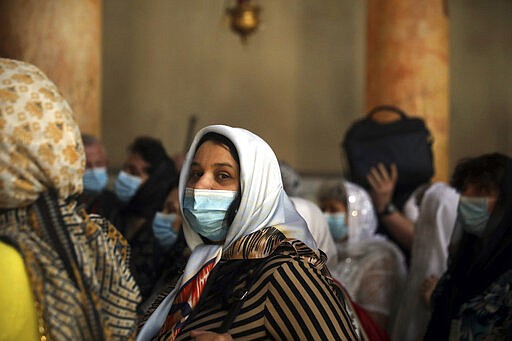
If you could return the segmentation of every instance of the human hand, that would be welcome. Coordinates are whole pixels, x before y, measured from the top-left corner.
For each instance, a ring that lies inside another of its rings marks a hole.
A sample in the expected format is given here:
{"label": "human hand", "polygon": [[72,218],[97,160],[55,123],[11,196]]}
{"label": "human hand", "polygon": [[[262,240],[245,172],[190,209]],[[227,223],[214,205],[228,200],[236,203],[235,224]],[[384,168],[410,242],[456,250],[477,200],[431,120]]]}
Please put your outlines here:
{"label": "human hand", "polygon": [[226,333],[222,334],[217,333],[208,331],[196,330],[192,331],[191,332],[191,337],[198,341],[229,341],[233,340],[230,334]]}
{"label": "human hand", "polygon": [[367,175],[367,180],[371,187],[370,195],[371,195],[377,214],[383,211],[388,203],[392,200],[393,193],[398,177],[398,173],[396,164],[391,164],[389,173],[384,164],[378,162],[377,166],[371,168]]}
{"label": "human hand", "polygon": [[423,282],[421,286],[421,294],[425,303],[428,307],[430,307],[430,303],[431,297],[439,279],[435,276],[433,275],[428,276]]}

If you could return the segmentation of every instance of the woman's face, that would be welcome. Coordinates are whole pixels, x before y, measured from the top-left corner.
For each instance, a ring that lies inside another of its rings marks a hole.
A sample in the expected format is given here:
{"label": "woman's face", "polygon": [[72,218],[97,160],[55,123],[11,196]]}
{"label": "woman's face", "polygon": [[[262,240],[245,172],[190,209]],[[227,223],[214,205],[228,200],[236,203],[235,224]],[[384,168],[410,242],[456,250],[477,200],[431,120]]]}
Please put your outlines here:
{"label": "woman's face", "polygon": [[225,190],[238,191],[240,183],[240,169],[238,164],[232,156],[227,146],[211,141],[206,141],[198,149],[191,164],[187,186],[196,189]]}

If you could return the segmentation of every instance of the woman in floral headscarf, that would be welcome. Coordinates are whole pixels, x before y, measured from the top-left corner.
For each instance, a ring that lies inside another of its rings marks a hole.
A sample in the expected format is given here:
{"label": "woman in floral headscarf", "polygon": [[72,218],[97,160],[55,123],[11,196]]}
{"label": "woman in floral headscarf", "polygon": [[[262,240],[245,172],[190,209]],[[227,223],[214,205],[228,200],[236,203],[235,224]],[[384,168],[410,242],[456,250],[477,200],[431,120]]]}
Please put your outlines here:
{"label": "woman in floral headscarf", "polygon": [[284,191],[277,159],[269,145],[256,135],[244,129],[218,125],[204,128],[198,132],[191,146],[180,175],[179,192],[185,237],[192,253],[182,275],[170,293],[158,305],[145,324],[138,336],[138,340],[164,340],[185,339],[198,336],[198,330],[205,332],[229,333],[235,338],[255,339],[310,340],[359,339],[349,300],[336,291],[329,273],[304,220],[299,214]]}
{"label": "woman in floral headscarf", "polygon": [[72,111],[53,83],[35,66],[14,60],[0,59],[0,273],[0,309],[2,316],[0,323],[0,339],[84,340],[133,339],[135,331],[135,309],[139,299],[138,290],[126,266],[127,244],[117,231],[103,219],[77,211],[75,198],[82,192],[82,178],[85,166],[84,152],[78,127],[73,118]]}

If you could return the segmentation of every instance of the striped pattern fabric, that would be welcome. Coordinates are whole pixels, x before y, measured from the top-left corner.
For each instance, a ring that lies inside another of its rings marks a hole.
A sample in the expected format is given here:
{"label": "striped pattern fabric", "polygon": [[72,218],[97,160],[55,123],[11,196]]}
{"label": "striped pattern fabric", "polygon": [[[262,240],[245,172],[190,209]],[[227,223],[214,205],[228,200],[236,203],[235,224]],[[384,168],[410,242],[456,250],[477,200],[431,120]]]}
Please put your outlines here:
{"label": "striped pattern fabric", "polygon": [[[181,340],[189,339],[190,331],[197,329],[215,331],[219,329],[234,303],[234,296],[249,290],[238,313],[228,332],[234,339],[315,340],[360,340],[357,326],[354,321],[349,303],[334,286],[324,262],[326,258],[320,258],[305,244],[297,240],[281,239],[278,243],[280,233],[275,228],[267,228],[241,239],[225,253],[223,258],[212,271],[200,300],[176,339]],[[271,254],[264,258],[246,258],[248,250],[272,250]],[[270,236],[274,243],[270,242],[265,246],[274,244],[275,248],[262,248],[254,246]],[[159,335],[158,340],[167,340],[171,336],[170,332]],[[253,282],[247,289],[247,282]]]}

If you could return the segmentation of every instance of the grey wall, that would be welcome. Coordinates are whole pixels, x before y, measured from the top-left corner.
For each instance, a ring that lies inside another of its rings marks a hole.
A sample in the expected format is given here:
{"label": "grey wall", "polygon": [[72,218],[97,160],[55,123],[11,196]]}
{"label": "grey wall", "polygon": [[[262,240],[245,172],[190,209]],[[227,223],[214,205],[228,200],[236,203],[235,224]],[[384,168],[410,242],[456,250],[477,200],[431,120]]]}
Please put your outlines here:
{"label": "grey wall", "polygon": [[[362,115],[364,95],[365,2],[360,0],[287,0],[261,0],[263,25],[244,47],[229,29],[224,14],[226,0],[155,0],[149,1],[127,0],[105,0],[104,5],[103,80],[103,136],[114,167],[119,167],[123,160],[126,147],[135,135],[148,134],[162,139],[170,154],[181,151],[184,147],[188,120],[194,113],[198,119],[196,130],[205,125],[220,123],[243,127],[253,131],[268,141],[278,155],[304,174],[339,174],[342,170],[339,143],[345,131],[352,121]],[[512,139],[507,136],[512,127],[511,61],[512,57],[512,2],[508,0],[453,1],[449,2],[451,33],[451,150],[452,162],[462,156],[497,150],[512,155]]]}

